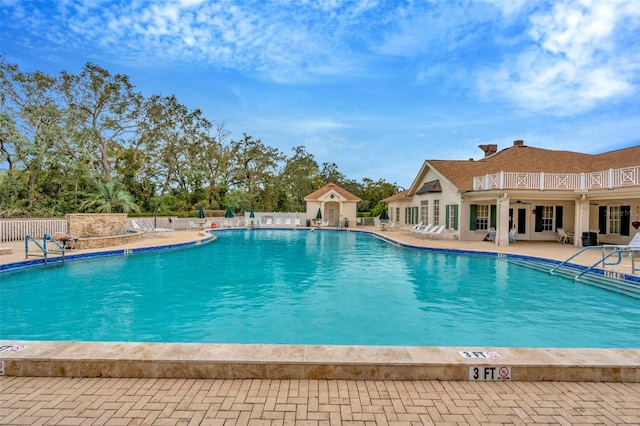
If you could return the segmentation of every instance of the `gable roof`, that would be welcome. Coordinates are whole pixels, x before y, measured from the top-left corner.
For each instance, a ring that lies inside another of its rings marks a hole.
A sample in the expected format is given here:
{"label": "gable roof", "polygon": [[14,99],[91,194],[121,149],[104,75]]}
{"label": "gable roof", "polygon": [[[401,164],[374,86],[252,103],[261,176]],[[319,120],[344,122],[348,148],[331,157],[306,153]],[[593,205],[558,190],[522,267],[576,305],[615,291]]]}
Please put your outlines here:
{"label": "gable roof", "polygon": [[543,173],[573,173],[592,172],[640,165],[640,145],[628,148],[597,154],[587,154],[568,151],[557,151],[532,147],[524,145],[514,145],[489,156],[476,161],[472,160],[463,161],[459,160],[427,160],[424,164],[440,173],[461,190],[469,190],[473,188],[473,177],[502,172]]}
{"label": "gable roof", "polygon": [[317,201],[325,195],[333,191],[338,194],[342,197],[347,201],[358,202],[362,200],[360,198],[341,187],[333,183],[329,183],[321,188],[308,195],[303,199],[306,201]]}
{"label": "gable roof", "polygon": [[386,198],[381,200],[381,201],[386,202],[391,202],[405,200],[407,195],[409,192],[409,190],[405,190]]}

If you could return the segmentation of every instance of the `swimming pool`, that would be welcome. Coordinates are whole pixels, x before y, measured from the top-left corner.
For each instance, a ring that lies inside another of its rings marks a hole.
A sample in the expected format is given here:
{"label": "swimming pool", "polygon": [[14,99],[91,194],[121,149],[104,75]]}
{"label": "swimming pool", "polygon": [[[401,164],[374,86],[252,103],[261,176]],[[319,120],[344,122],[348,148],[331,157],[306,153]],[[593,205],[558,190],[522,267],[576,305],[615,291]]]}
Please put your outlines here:
{"label": "swimming pool", "polygon": [[18,273],[0,274],[0,339],[168,342],[189,342],[452,346],[597,347],[640,348],[640,304],[638,300],[506,262],[495,257],[442,254],[396,247],[365,233],[297,230],[235,230],[219,232],[217,242],[183,250],[71,262],[61,267],[24,269]]}

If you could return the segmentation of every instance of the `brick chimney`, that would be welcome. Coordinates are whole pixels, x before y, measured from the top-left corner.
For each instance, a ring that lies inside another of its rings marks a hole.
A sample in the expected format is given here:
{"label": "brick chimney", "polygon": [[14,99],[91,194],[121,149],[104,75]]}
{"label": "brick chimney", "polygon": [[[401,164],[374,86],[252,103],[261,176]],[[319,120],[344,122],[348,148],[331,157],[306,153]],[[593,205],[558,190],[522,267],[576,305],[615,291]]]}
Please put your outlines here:
{"label": "brick chimney", "polygon": [[496,153],[497,151],[497,144],[487,144],[483,145],[479,145],[479,148],[482,149],[485,154],[485,157],[489,156]]}
{"label": "brick chimney", "polygon": [[513,142],[513,146],[524,146],[524,140],[516,140]]}

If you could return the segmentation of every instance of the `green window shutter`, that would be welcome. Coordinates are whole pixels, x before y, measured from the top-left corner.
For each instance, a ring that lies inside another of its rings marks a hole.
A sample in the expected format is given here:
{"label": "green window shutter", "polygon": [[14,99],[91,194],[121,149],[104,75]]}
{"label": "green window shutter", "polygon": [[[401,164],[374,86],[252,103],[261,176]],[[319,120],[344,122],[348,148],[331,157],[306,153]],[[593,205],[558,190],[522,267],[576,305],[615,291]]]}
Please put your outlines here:
{"label": "green window shutter", "polygon": [[620,231],[621,235],[625,236],[629,236],[630,234],[630,227],[631,211],[631,207],[629,206],[621,206],[621,224]]}
{"label": "green window shutter", "polygon": [[555,212],[555,216],[556,231],[557,229],[558,228],[563,228],[563,206],[556,206]]}
{"label": "green window shutter", "polygon": [[450,205],[447,204],[445,207],[445,225],[447,229],[451,229],[450,220]]}
{"label": "green window shutter", "polygon": [[495,205],[491,205],[490,208],[490,227],[496,229],[497,219],[497,206]]}
{"label": "green window shutter", "polygon": [[453,215],[454,213],[454,221],[453,228],[454,230],[458,230],[458,205],[456,204],[454,205],[453,206],[454,210]]}
{"label": "green window shutter", "polygon": [[599,227],[599,233],[602,234],[606,234],[607,228],[607,210],[608,210],[607,206],[600,206],[599,209],[599,217],[598,221]]}
{"label": "green window shutter", "polygon": [[477,222],[477,206],[476,204],[472,204],[471,206],[470,204],[470,214],[469,229],[472,230],[476,230]]}
{"label": "green window shutter", "polygon": [[535,218],[535,232],[542,232],[543,224],[543,220],[542,216],[543,212],[543,207],[541,206],[536,206],[534,212],[536,217]]}

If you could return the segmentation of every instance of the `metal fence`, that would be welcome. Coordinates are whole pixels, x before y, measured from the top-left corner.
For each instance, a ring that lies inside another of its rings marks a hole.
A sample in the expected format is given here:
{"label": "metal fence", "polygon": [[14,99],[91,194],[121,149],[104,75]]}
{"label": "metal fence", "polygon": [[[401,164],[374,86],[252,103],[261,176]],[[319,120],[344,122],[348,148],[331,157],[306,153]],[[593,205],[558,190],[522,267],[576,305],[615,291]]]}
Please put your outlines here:
{"label": "metal fence", "polygon": [[64,219],[30,219],[26,220],[18,219],[12,220],[0,220],[0,242],[9,242],[24,241],[25,235],[30,235],[36,238],[42,238],[47,233],[52,235],[55,233],[68,233],[68,220]]}

